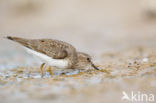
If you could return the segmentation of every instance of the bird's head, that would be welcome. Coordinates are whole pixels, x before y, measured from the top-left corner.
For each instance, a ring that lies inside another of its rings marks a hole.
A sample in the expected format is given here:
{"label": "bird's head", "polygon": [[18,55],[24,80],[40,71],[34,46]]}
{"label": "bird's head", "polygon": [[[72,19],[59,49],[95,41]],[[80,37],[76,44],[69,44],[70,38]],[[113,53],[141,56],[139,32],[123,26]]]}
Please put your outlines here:
{"label": "bird's head", "polygon": [[87,54],[82,52],[78,52],[78,61],[76,65],[76,68],[82,69],[93,68],[97,70],[98,70],[100,69],[96,67],[93,63],[90,55]]}

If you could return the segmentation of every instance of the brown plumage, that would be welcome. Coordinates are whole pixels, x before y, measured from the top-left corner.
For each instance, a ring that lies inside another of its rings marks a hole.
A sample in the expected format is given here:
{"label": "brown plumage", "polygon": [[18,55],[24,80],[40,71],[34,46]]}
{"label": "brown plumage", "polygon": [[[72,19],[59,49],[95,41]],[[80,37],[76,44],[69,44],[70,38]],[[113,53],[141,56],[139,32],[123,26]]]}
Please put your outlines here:
{"label": "brown plumage", "polygon": [[30,49],[36,51],[40,53],[42,53],[54,59],[60,59],[58,60],[64,59],[69,61],[68,64],[69,65],[65,68],[69,68],[74,69],[74,68],[83,69],[83,66],[87,66],[87,64],[88,64],[95,68],[95,69],[99,69],[95,67],[91,61],[91,57],[87,54],[81,52],[77,52],[75,48],[71,45],[65,42],[57,40],[51,39],[27,39],[23,38],[15,37],[8,36],[7,38],[16,42],[17,42]]}

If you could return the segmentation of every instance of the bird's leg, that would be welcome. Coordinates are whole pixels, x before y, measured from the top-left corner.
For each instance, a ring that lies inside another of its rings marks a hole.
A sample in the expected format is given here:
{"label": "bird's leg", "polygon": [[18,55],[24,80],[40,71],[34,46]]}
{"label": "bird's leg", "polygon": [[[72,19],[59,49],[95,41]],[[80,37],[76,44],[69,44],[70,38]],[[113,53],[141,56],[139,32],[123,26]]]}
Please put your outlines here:
{"label": "bird's leg", "polygon": [[42,78],[44,74],[43,73],[43,68],[45,64],[46,63],[42,63],[40,67],[41,72],[41,76]]}
{"label": "bird's leg", "polygon": [[48,69],[48,71],[52,77],[53,74],[51,66],[49,66]]}

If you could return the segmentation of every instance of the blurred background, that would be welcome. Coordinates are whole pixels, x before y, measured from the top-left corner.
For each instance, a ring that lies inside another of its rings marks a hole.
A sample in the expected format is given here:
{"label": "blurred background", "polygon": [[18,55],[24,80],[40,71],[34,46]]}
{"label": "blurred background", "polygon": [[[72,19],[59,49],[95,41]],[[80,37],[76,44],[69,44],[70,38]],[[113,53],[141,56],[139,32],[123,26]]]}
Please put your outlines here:
{"label": "blurred background", "polygon": [[[138,90],[138,88],[148,89],[154,92],[156,86],[155,79],[155,75],[153,75],[153,79],[151,78],[142,78],[142,76],[138,79],[137,72],[134,80],[132,75],[132,80],[124,79],[122,81],[122,75],[120,74],[126,75],[130,70],[134,71],[134,69],[130,69],[126,66],[122,68],[122,66],[116,64],[124,63],[120,61],[123,54],[126,58],[129,50],[131,54],[131,49],[129,49],[118,57],[118,52],[115,60],[112,55],[111,62],[110,65],[102,54],[110,51],[121,50],[125,48],[138,47],[156,47],[156,0],[0,0],[0,70],[5,70],[23,66],[31,67],[32,66],[37,66],[43,63],[39,60],[26,53],[24,49],[20,45],[8,40],[4,39],[4,37],[9,36],[16,36],[26,38],[36,39],[43,38],[48,38],[61,40],[70,43],[77,48],[78,51],[82,51],[90,54],[94,59],[95,64],[100,62],[101,58],[107,62],[100,63],[105,66],[104,63],[108,63],[108,68],[112,68],[110,66],[113,60],[118,62],[113,66],[112,74],[118,73],[120,75],[119,78],[110,77],[106,75],[107,80],[105,77],[100,78],[100,76],[105,76],[104,73],[100,75],[96,75],[92,78],[88,77],[86,81],[90,80],[91,84],[97,84],[90,88],[87,87],[90,85],[88,82],[77,82],[80,80],[85,78],[77,79],[67,78],[62,80],[62,76],[59,82],[63,84],[56,83],[52,81],[52,85],[47,81],[43,79],[29,79],[25,84],[25,86],[23,86],[25,79],[18,78],[14,82],[8,80],[7,86],[2,86],[4,82],[0,80],[1,93],[0,96],[0,101],[4,100],[4,98],[10,100],[8,103],[12,102],[12,99],[16,99],[16,103],[20,101],[32,103],[34,99],[30,102],[27,98],[31,98],[31,96],[39,96],[39,102],[41,99],[45,100],[56,99],[60,103],[60,99],[64,96],[68,96],[68,99],[64,98],[67,101],[71,99],[75,102],[75,97],[71,98],[73,94],[77,95],[77,101],[81,101],[80,97],[84,99],[90,103],[100,101],[102,101],[98,103],[103,103],[103,100],[115,101],[115,103],[117,99],[120,103],[121,91],[129,89],[132,90]],[[135,50],[132,53],[131,57],[137,57]],[[64,94],[63,90],[65,91],[69,91],[70,95]],[[154,74],[154,67],[149,69]],[[150,48],[149,52],[155,54]],[[79,92],[79,88],[83,88],[82,91]],[[118,98],[113,100],[111,96]],[[150,74],[148,68],[147,69],[147,74]],[[119,71],[121,67],[124,72]],[[149,85],[151,81],[153,88]],[[144,61],[149,61],[146,57]],[[78,90],[78,92],[73,92],[73,90]],[[104,81],[102,85],[101,86],[101,81]],[[50,96],[46,94],[47,91],[50,95]],[[57,94],[57,92],[61,94],[61,96]],[[35,91],[42,91],[41,93]],[[20,99],[24,97],[27,99]],[[66,85],[69,83],[71,85]],[[102,92],[102,94],[98,93]],[[145,69],[146,72],[146,66]]]}
{"label": "blurred background", "polygon": [[[156,20],[154,20],[156,15],[156,1],[154,0],[109,0],[65,0],[67,1],[59,0],[14,0],[15,1],[9,0],[0,0],[0,36],[4,37],[8,35],[12,36],[16,36],[28,38],[50,38],[62,40],[70,43],[74,45],[78,50],[82,51],[86,51],[92,53],[98,53],[110,48],[110,47],[117,48],[123,46],[131,45],[152,44],[155,42],[156,32]],[[4,47],[8,41],[0,45]]]}
{"label": "blurred background", "polygon": [[92,53],[97,52],[102,52],[106,47],[111,46],[117,47],[120,46],[124,46],[128,44],[138,45],[144,43],[154,42],[156,35],[156,22],[154,19],[156,15],[156,1],[154,0],[110,0],[68,0],[64,1],[52,0],[13,0],[15,1],[9,0],[0,0],[0,36],[3,37],[7,35],[24,37],[27,38],[50,38],[59,39],[71,43],[78,48],[78,50],[84,51],[88,50]]}
{"label": "blurred background", "polygon": [[[22,48],[18,45],[2,38],[9,35],[12,36],[17,36],[25,38],[47,38],[58,39],[70,43],[76,47],[78,51],[86,52],[96,57],[100,56],[100,54],[106,51],[123,48],[131,46],[150,45],[155,45],[156,35],[156,1],[154,0],[92,0],[43,0],[0,0],[0,48],[0,55],[5,55],[9,51],[16,51],[16,53],[21,54],[17,51],[21,50]],[[4,62],[4,58],[0,63]],[[12,60],[15,60],[14,56]],[[12,54],[9,52],[10,56]]]}

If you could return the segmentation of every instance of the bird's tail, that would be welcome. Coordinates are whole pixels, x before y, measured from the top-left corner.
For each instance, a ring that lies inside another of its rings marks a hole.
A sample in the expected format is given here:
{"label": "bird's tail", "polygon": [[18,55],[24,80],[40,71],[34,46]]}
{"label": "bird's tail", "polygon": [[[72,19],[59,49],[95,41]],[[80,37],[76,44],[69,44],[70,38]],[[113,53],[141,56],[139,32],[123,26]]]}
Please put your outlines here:
{"label": "bird's tail", "polygon": [[23,38],[17,37],[7,36],[6,38],[13,41],[17,42],[27,47],[28,47],[28,42],[29,40]]}

